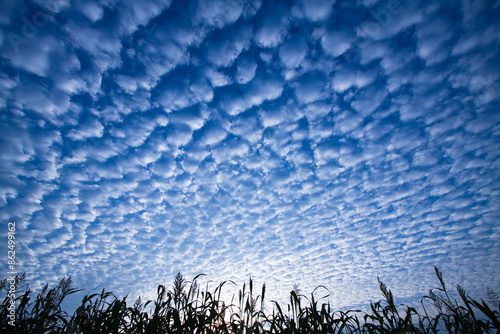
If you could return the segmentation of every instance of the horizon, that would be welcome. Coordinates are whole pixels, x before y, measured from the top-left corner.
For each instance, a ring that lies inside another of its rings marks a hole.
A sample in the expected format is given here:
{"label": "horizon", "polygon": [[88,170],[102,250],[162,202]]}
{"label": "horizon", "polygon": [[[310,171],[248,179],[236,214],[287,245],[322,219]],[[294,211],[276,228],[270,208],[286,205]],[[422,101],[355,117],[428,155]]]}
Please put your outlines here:
{"label": "horizon", "polygon": [[[413,306],[437,283],[433,267],[441,269],[447,283],[462,285],[472,296],[485,296],[487,287],[500,292],[500,30],[500,1],[453,1],[449,2],[387,0],[207,1],[45,1],[25,1],[6,1],[0,14],[0,157],[0,236],[4,260],[0,261],[4,278],[11,272],[28,272],[26,281],[35,291],[71,275],[75,287],[89,291],[99,286],[118,295],[151,299],[159,284],[169,285],[180,271],[188,281],[200,274],[217,283],[232,280],[238,289],[251,276],[258,286],[267,283],[267,300],[286,301],[295,283],[306,295],[320,284],[330,289],[330,303],[341,310],[381,299],[377,277],[404,303]],[[15,266],[10,267],[7,247],[9,222],[15,222]]]}

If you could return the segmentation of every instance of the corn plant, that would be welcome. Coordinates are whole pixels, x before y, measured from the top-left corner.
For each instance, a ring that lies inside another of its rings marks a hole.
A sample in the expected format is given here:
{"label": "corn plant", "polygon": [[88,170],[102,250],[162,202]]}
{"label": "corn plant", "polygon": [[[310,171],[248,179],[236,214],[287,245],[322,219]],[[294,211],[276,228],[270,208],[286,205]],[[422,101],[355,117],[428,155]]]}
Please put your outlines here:
{"label": "corn plant", "polygon": [[[433,333],[437,333],[439,329],[444,326],[445,330],[451,333],[494,333],[493,330],[500,332],[500,313],[496,310],[491,310],[484,300],[480,303],[469,297],[461,286],[456,286],[457,291],[463,304],[461,304],[455,298],[450,296],[445,284],[442,273],[439,269],[435,267],[435,272],[441,286],[429,291],[429,295],[423,296],[422,301],[426,315],[425,319]],[[428,314],[424,304],[428,299],[438,312],[438,316],[431,318]],[[487,317],[487,321],[479,319],[476,315],[478,311]],[[497,306],[500,311],[500,305]]]}
{"label": "corn plant", "polygon": [[[358,310],[335,311],[330,303],[324,301],[328,296],[328,290],[323,286],[316,287],[309,296],[302,294],[296,285],[290,293],[289,303],[284,306],[274,301],[272,311],[266,314],[265,303],[266,287],[264,283],[257,294],[252,278],[245,282],[230,304],[226,304],[221,297],[224,286],[232,281],[222,281],[211,291],[208,281],[204,290],[200,289],[197,280],[201,275],[196,276],[189,284],[179,272],[170,291],[163,285],[158,286],[156,299],[143,302],[139,296],[131,306],[127,305],[127,296],[121,299],[104,289],[99,293],[85,294],[81,304],[71,316],[60,307],[64,298],[80,290],[71,288],[71,277],[62,279],[56,287],[51,289],[46,285],[34,299],[28,286],[22,294],[19,290],[27,275],[17,275],[9,286],[6,279],[0,282],[0,294],[7,293],[0,307],[0,333],[58,333],[85,334],[89,333],[136,334],[191,333],[221,334],[288,333],[334,334],[349,333],[361,334],[382,333],[500,333],[500,297],[489,288],[487,301],[472,299],[461,286],[456,286],[459,299],[451,296],[445,284],[442,273],[435,267],[439,285],[421,299],[423,313],[419,314],[415,308],[396,303],[393,294],[382,281],[378,281],[383,300],[370,304],[370,312],[362,312]],[[7,321],[13,300],[8,295],[10,286],[16,286],[15,308],[16,322],[14,327]],[[435,312],[428,312],[429,302]],[[319,291],[327,291],[318,298]]]}
{"label": "corn plant", "polygon": [[[63,278],[55,288],[49,289],[47,284],[36,297],[34,303],[30,303],[32,293],[28,286],[23,294],[19,295],[19,290],[27,274],[15,276],[16,296],[15,300],[16,308],[16,322],[14,327],[6,322],[8,311],[9,297],[6,296],[3,303],[0,308],[0,328],[3,333],[50,333],[63,332],[68,324],[68,315],[61,307],[62,301],[69,295],[82,290],[71,289],[72,278]],[[0,284],[0,290],[7,290],[7,281],[5,278]]]}
{"label": "corn plant", "polygon": [[[406,310],[400,310],[405,306],[395,304],[393,295],[390,289],[388,289],[384,283],[378,279],[380,289],[383,295],[386,306],[382,306],[382,301],[370,305],[372,314],[365,314],[365,323],[364,327],[368,333],[420,333],[419,329],[413,325],[413,315],[418,316],[417,312],[414,308],[406,307]],[[404,314],[400,313],[403,311]]]}

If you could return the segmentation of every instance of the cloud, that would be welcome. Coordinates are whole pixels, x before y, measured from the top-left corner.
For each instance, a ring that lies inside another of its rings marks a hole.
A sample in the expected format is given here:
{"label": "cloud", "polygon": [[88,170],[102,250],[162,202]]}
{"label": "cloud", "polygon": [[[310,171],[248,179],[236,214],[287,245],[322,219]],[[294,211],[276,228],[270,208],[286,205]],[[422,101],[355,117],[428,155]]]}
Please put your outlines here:
{"label": "cloud", "polygon": [[193,131],[189,126],[180,124],[172,127],[167,130],[166,134],[166,138],[167,142],[175,147],[179,147],[187,145],[192,139]]}
{"label": "cloud", "polygon": [[387,92],[384,87],[378,87],[374,84],[358,93],[354,99],[351,103],[352,107],[362,116],[366,117],[375,111],[385,99]]}
{"label": "cloud", "polygon": [[115,83],[127,93],[130,94],[134,93],[137,89],[138,88],[138,84],[136,80],[132,77],[126,75],[122,75],[120,74],[116,76]]}
{"label": "cloud", "polygon": [[81,140],[94,137],[102,137],[104,128],[98,120],[94,118],[85,122],[81,122],[78,129],[73,129],[69,132],[67,136],[74,140]]}
{"label": "cloud", "polygon": [[335,123],[334,128],[337,132],[341,134],[350,132],[350,131],[354,130],[359,126],[360,126],[363,120],[359,115],[350,111],[344,111],[337,116],[337,122]]}
{"label": "cloud", "polygon": [[262,121],[262,124],[265,128],[274,126],[279,124],[287,120],[288,118],[287,111],[283,108],[275,108],[271,109],[271,108],[267,109],[267,107],[265,110],[261,110],[259,114]]}
{"label": "cloud", "polygon": [[16,103],[19,108],[33,111],[49,121],[56,122],[58,118],[67,112],[70,105],[70,101],[69,96],[58,90],[53,88],[46,89],[48,88],[38,84],[31,82],[21,86],[17,86],[12,95],[16,99]]}
{"label": "cloud", "polygon": [[481,29],[480,33],[475,31],[473,32],[469,31],[463,36],[461,36],[454,46],[452,50],[452,55],[460,55],[468,53],[482,46],[488,45],[494,42],[494,35],[493,27],[484,27],[478,26],[478,29]]}
{"label": "cloud", "polygon": [[226,130],[221,122],[212,121],[204,127],[201,134],[200,141],[203,145],[214,145],[219,143],[226,138],[228,134]]}
{"label": "cloud", "polygon": [[307,1],[303,0],[305,1],[300,1],[300,4],[303,10],[305,15],[309,20],[314,21],[322,21],[326,20],[329,16],[331,12],[333,5],[336,1],[335,0],[323,1],[318,0],[312,1]]}
{"label": "cloud", "polygon": [[217,163],[220,164],[227,161],[237,161],[245,156],[249,149],[248,145],[240,140],[236,138],[229,138],[212,149],[212,154]]}
{"label": "cloud", "polygon": [[243,57],[239,57],[236,70],[235,77],[238,83],[243,84],[245,84],[251,81],[255,76],[257,67],[257,63],[252,59],[248,56],[241,56]]}
{"label": "cloud", "polygon": [[164,126],[163,120],[161,116],[157,118],[149,118],[135,114],[134,115],[124,120],[122,124],[117,124],[110,129],[110,134],[117,139],[118,142],[122,141],[127,147],[137,147],[142,145],[148,138],[157,126]]}
{"label": "cloud", "polygon": [[358,25],[357,34],[364,39],[370,39],[378,41],[393,37],[412,26],[425,20],[423,11],[418,4],[410,1],[390,1],[386,3],[380,3],[370,11],[370,17],[359,26]]}
{"label": "cloud", "polygon": [[231,83],[231,79],[226,75],[224,73],[220,72],[217,71],[212,68],[207,68],[205,71],[205,75],[208,80],[209,80],[213,87],[220,87],[225,86]]}
{"label": "cloud", "polygon": [[278,77],[274,76],[262,75],[260,77],[256,78],[250,83],[248,84],[242,97],[231,95],[221,102],[222,108],[230,115],[235,116],[254,106],[259,105],[265,101],[269,101],[274,100],[281,96],[283,89],[283,84]]}
{"label": "cloud", "polygon": [[353,87],[362,88],[370,84],[375,80],[376,76],[376,72],[368,70],[355,71],[348,69],[342,69],[342,70],[334,74],[332,81],[334,90],[341,93]]}
{"label": "cloud", "polygon": [[160,14],[170,6],[172,0],[150,1],[146,1],[145,3],[141,4],[131,0],[126,0],[119,3],[118,8],[120,27],[120,33],[129,35],[136,31],[139,25],[146,26],[150,20]]}
{"label": "cloud", "polygon": [[102,19],[104,15],[104,8],[99,3],[91,2],[80,1],[76,3],[76,8],[93,23]]}
{"label": "cloud", "polygon": [[340,149],[339,145],[334,145],[327,143],[325,143],[320,145],[316,148],[314,152],[315,160],[317,165],[323,165],[331,161],[331,160],[338,159],[340,156]]}
{"label": "cloud", "polygon": [[164,178],[168,178],[174,175],[174,171],[176,170],[176,163],[174,159],[166,157],[163,157],[154,162],[154,163],[151,170],[159,176]]}
{"label": "cloud", "polygon": [[332,31],[328,31],[322,36],[321,40],[321,44],[325,53],[333,57],[337,57],[343,54],[352,47],[355,39],[352,31],[336,30]]}
{"label": "cloud", "polygon": [[[97,69],[102,73],[109,69],[117,68],[121,64],[120,53],[122,46],[120,41],[114,31],[105,29],[99,30],[88,26],[82,23],[69,21],[64,27],[65,32],[69,35],[69,40],[75,48],[80,48],[84,50],[88,53]],[[100,43],[95,43],[96,39],[100,41]]]}
{"label": "cloud", "polygon": [[213,89],[210,84],[206,79],[202,78],[198,80],[190,83],[189,90],[193,95],[193,98],[200,102],[208,103],[211,102],[214,96],[214,92]]}
{"label": "cloud", "polygon": [[58,0],[50,2],[46,2],[38,0],[34,1],[44,9],[51,13],[55,14],[68,9],[70,5],[69,1],[65,0]]}
{"label": "cloud", "polygon": [[222,28],[226,25],[231,24],[237,21],[243,13],[244,9],[247,9],[248,6],[253,7],[252,3],[245,1],[238,1],[228,2],[220,0],[214,2],[205,0],[199,0],[197,8],[197,15],[204,24],[218,28]]}
{"label": "cloud", "polygon": [[[452,38],[453,34],[451,28],[446,20],[436,19],[431,22],[426,22],[426,24],[419,26],[417,34],[418,39],[417,50],[417,54],[426,61],[429,66],[440,62],[446,59],[448,56],[449,51],[444,47],[448,41]],[[440,33],[437,35],[431,32],[439,31]]]}
{"label": "cloud", "polygon": [[185,64],[190,60],[186,51],[189,46],[200,42],[205,34],[205,29],[189,29],[192,27],[186,21],[183,15],[176,15],[176,11],[182,11],[182,9],[174,7],[168,20],[163,20],[159,26],[148,26],[131,47],[127,51],[131,61],[137,65],[138,69],[142,69],[147,75],[150,86],[155,87],[162,76],[180,65]]}
{"label": "cloud", "polygon": [[14,66],[37,75],[42,76],[46,75],[50,65],[51,53],[57,53],[61,46],[52,36],[45,35],[47,36],[40,36],[32,40],[26,40],[27,42],[17,46],[17,43],[13,43],[17,48],[4,48],[3,57],[9,59]]}
{"label": "cloud", "polygon": [[299,66],[308,52],[308,48],[306,36],[301,34],[297,34],[297,35],[289,37],[282,43],[279,49],[279,55],[282,62],[287,68],[295,68]]}
{"label": "cloud", "polygon": [[228,33],[221,31],[220,35],[224,37],[222,39],[214,34],[211,40],[207,45],[207,59],[216,67],[229,67],[239,55],[241,52],[248,50],[252,36],[252,29],[248,26],[238,26],[237,28],[233,27]]}
{"label": "cloud", "polygon": [[[204,126],[207,120],[210,116],[210,111],[200,106],[187,109],[173,112],[169,115],[169,119],[162,120],[162,118],[156,119],[157,124],[161,126],[165,126],[169,123],[172,124],[176,124],[181,123],[189,126],[193,131],[198,130]],[[159,122],[163,121],[163,123]]]}
{"label": "cloud", "polygon": [[233,134],[253,144],[255,144],[259,142],[263,136],[264,130],[261,126],[259,119],[256,114],[250,114],[246,115],[239,115],[239,117],[232,121],[229,131]]}
{"label": "cloud", "polygon": [[288,20],[288,8],[283,4],[267,4],[267,6],[272,6],[272,11],[265,11],[265,13],[257,27],[254,37],[257,44],[258,45],[265,48],[274,47],[280,44],[283,40],[287,32]]}
{"label": "cloud", "polygon": [[305,104],[315,102],[321,100],[327,96],[326,87],[326,81],[323,72],[318,71],[305,74],[299,79],[295,89],[295,93],[299,102]]}

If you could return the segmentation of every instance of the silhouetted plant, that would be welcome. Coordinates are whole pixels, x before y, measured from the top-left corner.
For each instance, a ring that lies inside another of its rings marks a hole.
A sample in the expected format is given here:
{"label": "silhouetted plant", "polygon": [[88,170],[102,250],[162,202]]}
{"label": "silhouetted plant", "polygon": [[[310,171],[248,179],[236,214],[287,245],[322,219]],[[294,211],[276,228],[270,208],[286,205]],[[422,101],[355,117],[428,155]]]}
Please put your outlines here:
{"label": "silhouetted plant", "polygon": [[[5,280],[0,282],[0,293],[7,293],[0,307],[0,333],[107,333],[125,334],[196,333],[357,333],[500,333],[500,298],[492,289],[487,290],[488,302],[471,299],[463,288],[457,285],[458,300],[449,295],[440,270],[434,268],[440,285],[422,298],[423,314],[419,314],[415,308],[396,303],[393,294],[382,281],[378,280],[383,299],[370,305],[370,311],[364,313],[358,310],[333,311],[330,302],[320,302],[328,297],[328,293],[317,298],[318,293],[327,289],[321,285],[315,288],[309,297],[301,293],[296,284],[291,292],[286,314],[279,302],[274,302],[271,314],[266,314],[265,305],[266,287],[263,283],[260,294],[255,293],[253,279],[249,279],[229,305],[221,299],[222,289],[228,281],[222,282],[211,292],[208,283],[203,291],[196,280],[202,275],[197,275],[189,285],[180,272],[175,278],[172,290],[167,290],[163,284],[158,286],[156,300],[143,301],[139,296],[132,306],[127,306],[127,297],[120,299],[106,290],[84,296],[81,304],[71,316],[61,309],[61,304],[65,297],[78,291],[71,287],[71,277],[62,279],[56,287],[51,289],[47,284],[32,302],[29,287],[21,294],[19,290],[25,279],[25,275],[17,275],[14,279],[16,289],[15,308],[16,320],[15,327],[8,323],[8,309],[11,300],[8,295],[10,284]],[[428,301],[435,308],[435,315],[430,315],[427,309]]]}

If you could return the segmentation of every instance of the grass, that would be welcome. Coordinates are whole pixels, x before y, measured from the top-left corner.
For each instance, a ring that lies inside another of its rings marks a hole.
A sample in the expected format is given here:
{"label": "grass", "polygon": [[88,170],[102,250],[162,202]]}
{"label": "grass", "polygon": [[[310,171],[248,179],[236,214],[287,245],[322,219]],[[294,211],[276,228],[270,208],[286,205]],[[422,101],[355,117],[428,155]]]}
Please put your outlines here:
{"label": "grass", "polygon": [[[274,301],[272,312],[266,314],[264,307],[266,288],[264,284],[256,293],[252,279],[244,285],[228,304],[221,299],[221,294],[226,282],[222,282],[210,292],[208,285],[202,290],[197,282],[197,275],[189,285],[180,273],[176,277],[171,291],[163,285],[158,286],[156,300],[142,301],[140,297],[132,304],[127,304],[127,297],[121,299],[103,289],[100,293],[88,294],[83,297],[81,304],[71,316],[60,308],[64,298],[81,290],[71,288],[71,277],[62,279],[56,287],[49,289],[48,284],[32,301],[32,293],[28,288],[22,293],[16,292],[16,325],[9,324],[9,307],[11,303],[8,295],[10,284],[6,279],[0,282],[0,293],[6,295],[0,307],[0,333],[114,333],[118,334],[167,333],[500,333],[500,297],[488,288],[488,301],[471,299],[462,287],[456,286],[459,299],[452,298],[447,289],[441,272],[435,268],[439,285],[421,299],[423,312],[419,314],[415,308],[396,304],[392,292],[379,279],[379,286],[383,299],[375,303],[370,303],[370,312],[362,312],[358,310],[334,311],[329,303],[321,302],[326,296],[316,300],[315,291],[327,289],[320,285],[308,296],[302,295],[295,287],[290,293],[290,302],[284,306]],[[25,279],[25,274],[15,277],[18,288]]]}

